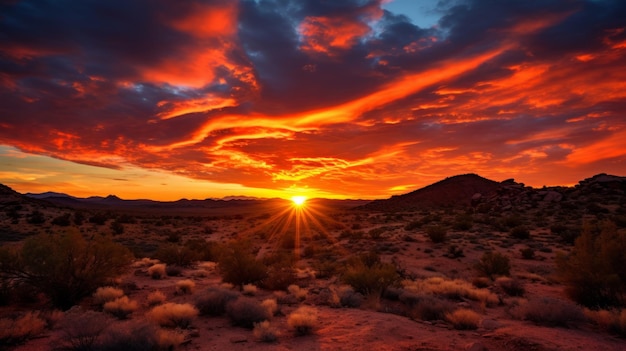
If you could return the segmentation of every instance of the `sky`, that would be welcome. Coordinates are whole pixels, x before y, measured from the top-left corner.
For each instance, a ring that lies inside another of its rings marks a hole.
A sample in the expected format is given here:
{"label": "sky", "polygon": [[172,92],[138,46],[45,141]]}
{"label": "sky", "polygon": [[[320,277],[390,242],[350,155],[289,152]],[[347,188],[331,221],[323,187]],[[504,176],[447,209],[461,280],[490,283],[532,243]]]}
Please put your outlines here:
{"label": "sky", "polygon": [[473,173],[498,181],[511,178],[531,186],[573,185],[600,172],[626,176],[626,1],[580,0],[336,0],[129,0],[31,0],[0,1],[0,182],[20,192],[56,191],[81,196],[117,194],[120,198],[170,200],[238,195],[273,197],[383,198],[408,192],[458,174]]}

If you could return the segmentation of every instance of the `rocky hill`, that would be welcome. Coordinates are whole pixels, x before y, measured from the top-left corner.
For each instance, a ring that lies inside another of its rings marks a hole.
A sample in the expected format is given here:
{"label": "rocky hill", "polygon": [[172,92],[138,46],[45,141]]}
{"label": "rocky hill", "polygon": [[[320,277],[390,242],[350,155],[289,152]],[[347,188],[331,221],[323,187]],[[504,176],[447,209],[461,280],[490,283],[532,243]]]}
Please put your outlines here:
{"label": "rocky hill", "polygon": [[486,212],[491,210],[502,211],[523,211],[540,208],[550,208],[563,211],[574,210],[584,213],[609,213],[626,211],[626,178],[602,173],[583,180],[573,187],[553,187],[533,188],[517,182],[513,179],[497,182],[472,174],[454,176],[407,194],[392,197],[385,200],[376,200],[358,208],[373,211],[394,212],[438,208],[465,207],[472,206],[480,212]]}

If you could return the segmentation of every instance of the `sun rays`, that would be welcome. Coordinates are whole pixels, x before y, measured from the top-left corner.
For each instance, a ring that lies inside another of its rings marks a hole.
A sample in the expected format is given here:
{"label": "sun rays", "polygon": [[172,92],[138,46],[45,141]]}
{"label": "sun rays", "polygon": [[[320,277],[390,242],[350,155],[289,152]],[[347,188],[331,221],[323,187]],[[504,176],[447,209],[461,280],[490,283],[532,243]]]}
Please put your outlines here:
{"label": "sun rays", "polygon": [[241,234],[244,235],[259,235],[267,241],[271,248],[281,250],[292,250],[296,260],[300,260],[304,241],[323,239],[329,244],[336,244],[336,239],[331,235],[330,230],[334,228],[343,227],[343,225],[328,216],[330,209],[326,208],[319,200],[310,200],[305,196],[293,196],[290,202],[281,202],[271,209],[274,214],[259,224],[255,224],[252,228]]}

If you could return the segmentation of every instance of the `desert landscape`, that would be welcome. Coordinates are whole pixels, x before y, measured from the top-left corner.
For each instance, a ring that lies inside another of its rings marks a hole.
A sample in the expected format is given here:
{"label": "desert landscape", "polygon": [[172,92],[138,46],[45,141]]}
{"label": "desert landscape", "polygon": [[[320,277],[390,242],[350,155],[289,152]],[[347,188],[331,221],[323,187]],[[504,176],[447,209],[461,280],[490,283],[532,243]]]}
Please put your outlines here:
{"label": "desert landscape", "polygon": [[[0,196],[1,283],[0,342],[6,350],[338,350],[624,350],[626,325],[624,278],[626,234],[626,177],[601,174],[581,181],[574,187],[530,188],[511,179],[497,182],[472,174],[454,176],[410,193],[376,201],[311,199],[299,205],[282,199],[213,200],[186,202],[125,201],[116,197],[80,199],[54,193],[22,195],[3,186]],[[96,260],[109,266],[89,266]],[[53,279],[44,283],[46,273]],[[112,257],[96,257],[105,252]]]}

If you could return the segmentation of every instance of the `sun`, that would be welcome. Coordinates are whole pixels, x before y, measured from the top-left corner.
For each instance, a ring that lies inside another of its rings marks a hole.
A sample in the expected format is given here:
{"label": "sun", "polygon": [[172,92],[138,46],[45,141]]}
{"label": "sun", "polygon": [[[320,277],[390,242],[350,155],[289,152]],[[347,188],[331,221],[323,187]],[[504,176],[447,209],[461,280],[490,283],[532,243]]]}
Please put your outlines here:
{"label": "sun", "polygon": [[305,196],[292,196],[291,199],[295,207],[302,207],[305,203],[307,199],[307,197]]}

